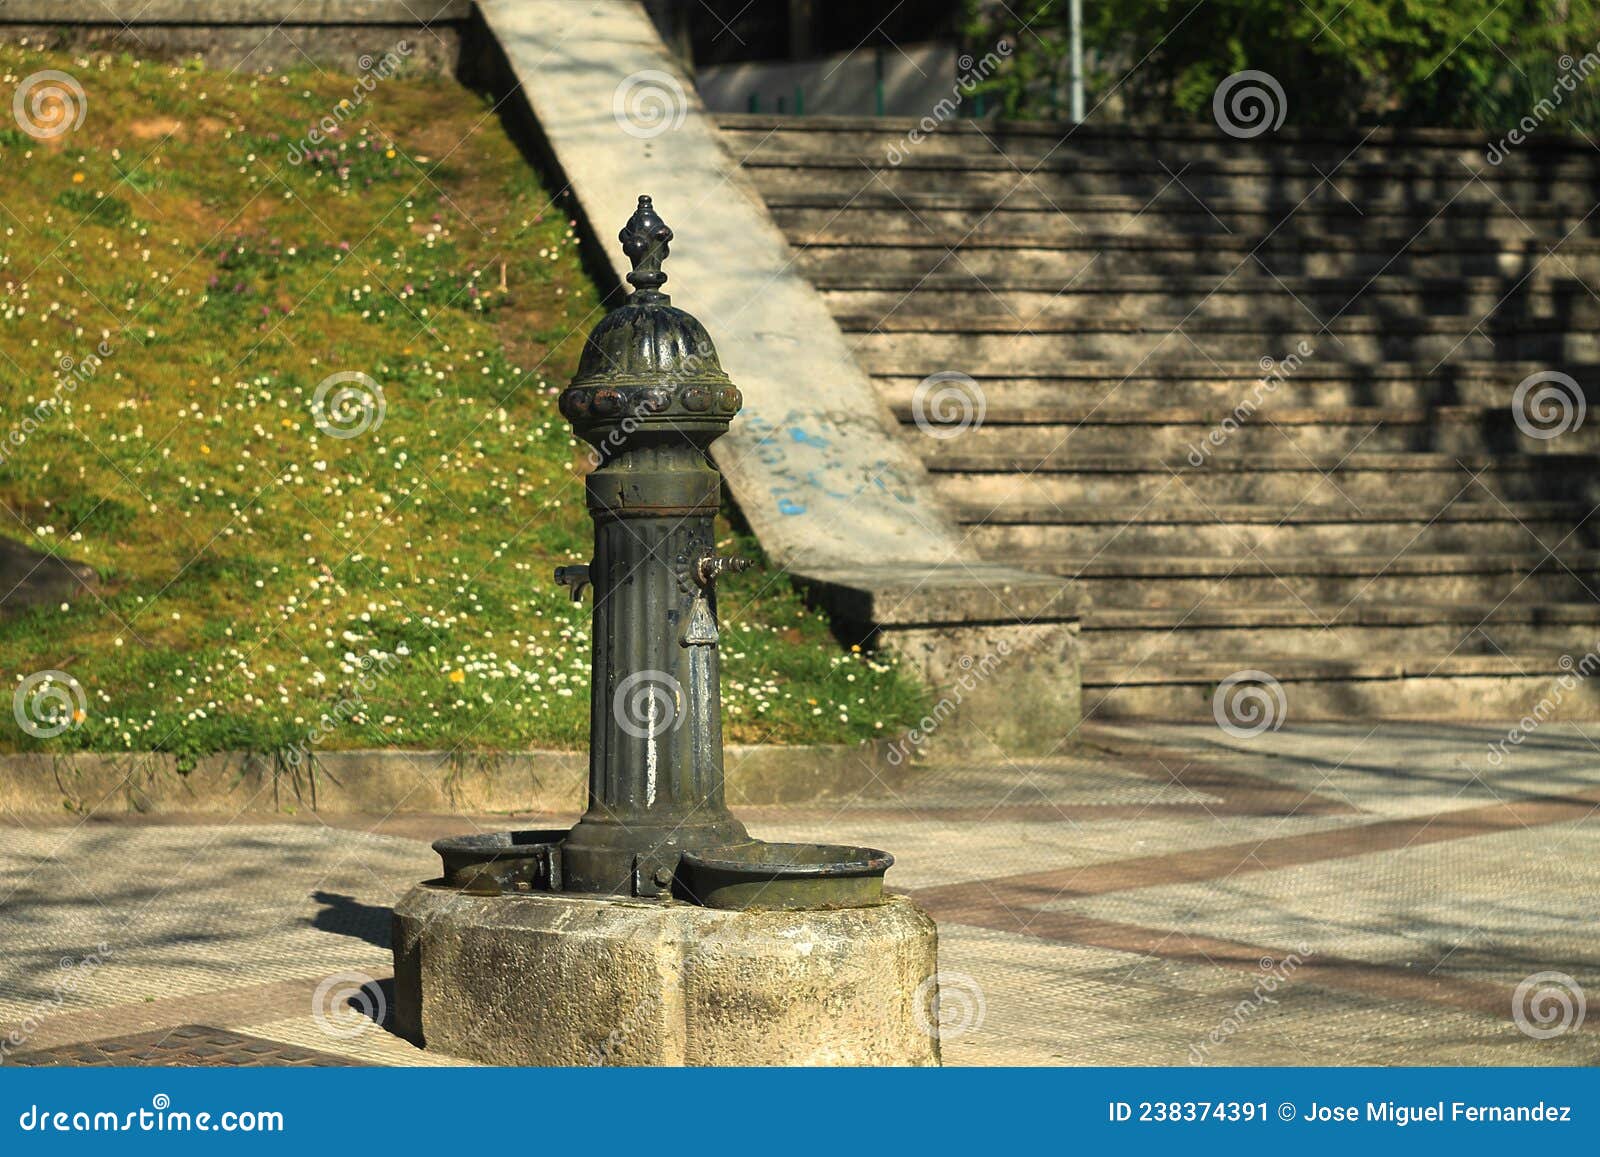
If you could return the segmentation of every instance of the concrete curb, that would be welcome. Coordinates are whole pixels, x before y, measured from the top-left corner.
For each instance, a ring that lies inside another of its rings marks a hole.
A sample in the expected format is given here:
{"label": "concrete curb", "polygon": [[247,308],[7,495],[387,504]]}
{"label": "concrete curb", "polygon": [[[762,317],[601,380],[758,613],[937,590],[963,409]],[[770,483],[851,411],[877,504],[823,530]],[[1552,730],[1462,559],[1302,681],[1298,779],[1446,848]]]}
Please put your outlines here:
{"label": "concrete curb", "polygon": [[[581,751],[546,751],[494,754],[391,750],[317,752],[314,773],[304,764],[297,769],[275,762],[271,756],[237,752],[203,758],[189,773],[179,773],[176,757],[162,753],[99,754],[95,753],[0,755],[0,812],[23,814],[75,812],[83,815],[180,812],[231,815],[244,811],[317,811],[325,814],[412,812],[576,814],[585,806],[589,757]],[[890,762],[888,740],[853,745],[759,746],[730,745],[725,752],[727,798],[731,807],[818,803],[830,800],[893,797],[903,785],[910,769]]]}

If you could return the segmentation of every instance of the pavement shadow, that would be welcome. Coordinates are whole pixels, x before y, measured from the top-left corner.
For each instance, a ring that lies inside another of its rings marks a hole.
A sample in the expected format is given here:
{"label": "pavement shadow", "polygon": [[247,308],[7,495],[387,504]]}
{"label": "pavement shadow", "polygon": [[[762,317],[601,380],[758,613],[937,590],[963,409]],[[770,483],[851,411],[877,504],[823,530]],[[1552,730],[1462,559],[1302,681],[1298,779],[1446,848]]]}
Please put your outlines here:
{"label": "pavement shadow", "polygon": [[391,947],[392,908],[384,906],[366,904],[351,896],[318,890],[311,897],[323,907],[310,919],[311,926],[319,930],[360,939],[374,946],[387,949]]}

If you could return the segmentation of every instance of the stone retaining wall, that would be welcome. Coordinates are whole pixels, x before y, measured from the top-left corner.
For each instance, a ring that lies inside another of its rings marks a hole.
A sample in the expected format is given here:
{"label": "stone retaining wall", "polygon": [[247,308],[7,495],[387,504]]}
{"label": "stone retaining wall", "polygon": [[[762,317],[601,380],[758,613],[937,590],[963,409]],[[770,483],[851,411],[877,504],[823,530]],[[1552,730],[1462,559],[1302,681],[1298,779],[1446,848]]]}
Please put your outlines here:
{"label": "stone retaining wall", "polygon": [[[23,754],[0,756],[0,811],[15,814],[59,813],[64,809],[85,815],[166,812],[234,814],[247,811],[299,811],[379,813],[516,813],[577,814],[585,805],[588,759],[585,753],[565,751],[458,755],[435,751],[365,750],[318,753],[315,767],[289,768],[267,756],[233,753],[204,758],[188,773],[179,772],[176,757],[165,754]],[[790,804],[892,796],[904,785],[908,766],[890,761],[887,741],[857,745],[775,746],[728,746],[725,754],[728,801],[732,807]]]}
{"label": "stone retaining wall", "polygon": [[380,58],[404,39],[412,50],[406,59],[413,70],[454,72],[463,56],[463,43],[471,34],[474,7],[471,0],[151,0],[147,3],[121,4],[99,0],[0,0],[0,40],[37,42],[61,49],[126,51],[145,58],[201,57],[209,67],[262,72],[308,62],[353,73],[363,71],[363,57]]}

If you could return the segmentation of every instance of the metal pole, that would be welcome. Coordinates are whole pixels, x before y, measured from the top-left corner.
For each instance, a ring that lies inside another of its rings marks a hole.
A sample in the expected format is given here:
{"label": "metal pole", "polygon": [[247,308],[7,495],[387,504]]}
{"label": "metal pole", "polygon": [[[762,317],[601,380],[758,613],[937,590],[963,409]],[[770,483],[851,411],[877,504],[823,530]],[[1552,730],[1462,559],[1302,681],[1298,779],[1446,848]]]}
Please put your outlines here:
{"label": "metal pole", "polygon": [[1082,36],[1082,0],[1069,0],[1070,50],[1071,119],[1074,124],[1082,123],[1085,117],[1083,77]]}
{"label": "metal pole", "polygon": [[577,374],[559,402],[576,433],[596,449],[600,464],[586,478],[587,504],[595,525],[594,560],[586,567],[561,567],[555,577],[578,594],[588,585],[594,592],[589,808],[562,845],[563,887],[568,892],[655,895],[669,890],[683,850],[749,843],[749,836],[725,806],[715,587],[718,577],[750,563],[715,555],[714,520],[720,508],[721,478],[706,452],[742,406],[740,392],[723,372],[708,334],[696,319],[669,304],[662,267],[673,234],[643,196],[619,237],[635,269],[627,277],[635,292],[598,324],[587,340]]}

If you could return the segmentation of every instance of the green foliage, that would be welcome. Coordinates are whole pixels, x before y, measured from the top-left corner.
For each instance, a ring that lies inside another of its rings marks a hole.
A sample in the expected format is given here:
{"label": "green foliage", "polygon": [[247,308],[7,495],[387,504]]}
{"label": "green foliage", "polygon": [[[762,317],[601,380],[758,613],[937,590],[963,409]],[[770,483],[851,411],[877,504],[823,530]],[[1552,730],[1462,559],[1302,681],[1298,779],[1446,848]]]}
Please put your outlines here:
{"label": "green foliage", "polygon": [[974,91],[998,98],[1002,117],[1055,117],[1064,103],[1068,47],[1068,6],[1065,0],[1027,0],[1007,6],[995,6],[983,0],[967,0],[968,13],[963,30],[968,43],[985,49],[1004,40],[1014,47],[1009,59],[998,71],[974,87]]}
{"label": "green foliage", "polygon": [[109,227],[125,224],[131,216],[130,206],[121,199],[81,189],[69,189],[58,195],[55,202],[77,216],[83,222]]}
{"label": "green foliage", "polygon": [[[1208,121],[1218,84],[1233,73],[1250,68],[1270,74],[1285,90],[1289,126],[1312,127],[1370,124],[1472,127],[1493,131],[1514,122],[1547,97],[1554,110],[1542,119],[1553,127],[1592,129],[1600,119],[1600,80],[1581,67],[1585,54],[1600,54],[1600,0],[1120,0],[1084,4],[1086,49],[1090,58],[1090,109],[1103,101],[1121,105],[1131,120]],[[1009,35],[1017,46],[1012,65],[990,83],[1008,116],[1050,116],[1060,106],[1059,89],[1051,90],[1065,52],[1067,21],[1066,0],[1028,0],[1005,8],[971,0],[966,35],[976,45]]]}
{"label": "green foliage", "polygon": [[[99,587],[0,619],[0,679],[17,690],[32,676],[64,671],[56,694],[26,700],[27,715],[57,735],[27,731],[6,712],[0,750],[172,754],[182,772],[216,751],[258,752],[289,797],[316,791],[318,752],[373,745],[482,752],[580,746],[587,741],[590,604],[576,605],[550,580],[554,565],[587,559],[591,544],[578,449],[555,401],[598,311],[598,294],[579,263],[576,232],[479,96],[441,79],[394,80],[353,113],[319,156],[295,164],[289,150],[351,90],[351,79],[307,70],[269,77],[100,58],[94,69],[37,49],[0,44],[0,74],[76,70],[95,110],[65,144],[20,143],[0,130],[5,209],[0,236],[0,437],[0,535],[93,567]],[[923,715],[923,691],[889,662],[843,649],[780,571],[736,575],[721,586],[725,733],[732,742],[848,742],[895,730]],[[361,431],[326,429],[323,389],[340,372],[360,371],[381,403]],[[723,520],[720,546],[741,554],[759,553]]]}

